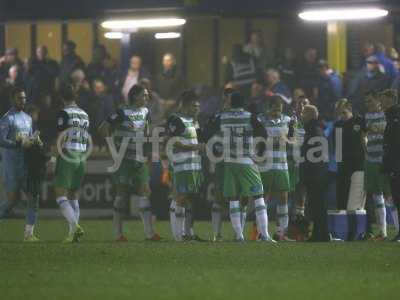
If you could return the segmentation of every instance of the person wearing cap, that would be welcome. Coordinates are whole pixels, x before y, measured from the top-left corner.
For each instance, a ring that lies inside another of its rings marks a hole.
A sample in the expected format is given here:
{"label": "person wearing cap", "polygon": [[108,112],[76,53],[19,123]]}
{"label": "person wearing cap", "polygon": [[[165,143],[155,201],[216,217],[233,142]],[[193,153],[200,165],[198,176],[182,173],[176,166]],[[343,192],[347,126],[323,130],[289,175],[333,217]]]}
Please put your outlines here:
{"label": "person wearing cap", "polygon": [[365,109],[364,108],[363,101],[366,95],[372,92],[379,92],[384,90],[390,87],[390,81],[388,77],[383,73],[377,57],[371,54],[366,60],[366,67],[358,81],[355,88],[349,93],[349,98],[351,99],[354,111],[363,113]]}
{"label": "person wearing cap", "polygon": [[342,80],[339,74],[337,73],[331,68],[326,60],[319,60],[318,64],[319,76],[317,87],[314,91],[314,99],[315,99],[322,118],[327,119],[331,119],[335,104],[342,95]]}

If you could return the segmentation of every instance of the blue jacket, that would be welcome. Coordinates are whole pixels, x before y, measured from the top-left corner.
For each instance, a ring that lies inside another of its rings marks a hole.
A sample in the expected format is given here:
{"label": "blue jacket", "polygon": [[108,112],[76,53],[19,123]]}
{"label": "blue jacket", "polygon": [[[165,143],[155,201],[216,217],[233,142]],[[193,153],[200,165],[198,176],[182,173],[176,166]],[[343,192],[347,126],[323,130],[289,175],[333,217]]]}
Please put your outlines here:
{"label": "blue jacket", "polygon": [[11,108],[0,120],[0,146],[2,149],[2,157],[3,161],[10,160],[19,159],[23,159],[23,151],[16,141],[16,136],[19,134],[30,136],[32,135],[32,120],[29,115],[22,111],[18,111],[14,108]]}
{"label": "blue jacket", "polygon": [[338,99],[342,97],[342,80],[340,76],[335,72],[334,72],[330,74],[330,79],[332,86],[333,91],[336,98],[338,98]]}
{"label": "blue jacket", "polygon": [[271,88],[271,92],[275,93],[273,94],[278,94],[285,97],[284,101],[288,104],[290,104],[292,100],[292,97],[290,89],[281,81],[277,83]]}
{"label": "blue jacket", "polygon": [[391,83],[396,77],[398,72],[397,72],[396,68],[393,63],[384,53],[378,52],[375,55],[377,58],[380,64],[384,67],[385,73],[390,79]]}

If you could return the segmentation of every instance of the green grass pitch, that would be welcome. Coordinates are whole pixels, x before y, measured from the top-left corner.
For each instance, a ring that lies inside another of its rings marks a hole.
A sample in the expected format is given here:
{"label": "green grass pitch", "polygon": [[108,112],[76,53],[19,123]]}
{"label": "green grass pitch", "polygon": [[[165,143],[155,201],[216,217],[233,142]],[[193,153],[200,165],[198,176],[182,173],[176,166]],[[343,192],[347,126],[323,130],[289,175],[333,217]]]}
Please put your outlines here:
{"label": "green grass pitch", "polygon": [[[25,244],[21,242],[23,220],[8,220],[0,224],[0,299],[8,300],[13,299],[35,300],[54,299],[60,300],[91,299],[226,299],[392,299],[398,298],[400,287],[400,244],[385,242],[376,243],[368,242],[308,244],[304,243],[282,243],[275,245],[252,242],[241,244],[226,242],[215,244],[207,242],[201,243],[197,242],[178,244],[170,241],[169,222],[158,222],[155,229],[167,239],[159,243],[143,241],[141,222],[125,222],[126,232],[131,241],[120,245],[112,242],[111,221],[83,221],[82,225],[87,233],[80,244],[65,245],[60,243],[66,231],[66,223],[60,220],[41,220],[38,231],[43,242],[36,244]],[[209,237],[212,225],[205,223],[196,223],[196,230],[203,237]],[[225,237],[232,237],[231,224],[224,223]]]}

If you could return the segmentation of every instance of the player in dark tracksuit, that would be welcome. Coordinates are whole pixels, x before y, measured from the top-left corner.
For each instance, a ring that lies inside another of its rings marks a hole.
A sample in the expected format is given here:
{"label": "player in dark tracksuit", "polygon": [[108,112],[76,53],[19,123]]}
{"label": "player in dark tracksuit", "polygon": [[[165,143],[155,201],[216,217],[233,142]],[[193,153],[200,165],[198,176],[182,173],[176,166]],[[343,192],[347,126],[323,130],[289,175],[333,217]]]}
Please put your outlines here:
{"label": "player in dark tracksuit", "polygon": [[316,107],[311,105],[305,106],[302,114],[302,118],[304,122],[304,127],[305,131],[304,142],[301,148],[301,156],[305,159],[300,165],[300,178],[306,189],[308,206],[311,213],[311,218],[314,224],[312,235],[309,241],[314,242],[321,242],[330,241],[327,223],[327,209],[326,202],[323,198],[324,189],[326,185],[325,179],[327,175],[327,165],[324,158],[324,153],[320,151],[314,153],[315,162],[308,155],[312,148],[321,146],[321,142],[317,139],[323,139],[324,135],[318,117],[318,111]]}
{"label": "player in dark tracksuit", "polygon": [[[27,214],[26,219],[27,226],[26,230],[31,230],[33,233],[33,227],[37,222],[38,213],[40,197],[40,190],[46,174],[46,166],[51,157],[49,149],[45,147],[40,138],[40,131],[35,131],[32,137],[33,142],[31,147],[24,150],[24,155],[26,163],[27,172],[26,183],[26,193],[28,198],[27,203],[27,207],[30,214]],[[27,112],[32,118],[32,122],[33,131],[35,130],[35,126],[39,115],[39,110],[36,106],[27,107]]]}
{"label": "player in dark tracksuit", "polygon": [[31,147],[25,151],[25,155],[27,163],[27,187],[28,203],[27,201],[28,208],[35,212],[34,216],[29,220],[27,219],[27,223],[35,224],[37,217],[37,213],[39,206],[40,194],[40,190],[46,174],[46,165],[50,158],[49,152],[46,149],[40,140]]}

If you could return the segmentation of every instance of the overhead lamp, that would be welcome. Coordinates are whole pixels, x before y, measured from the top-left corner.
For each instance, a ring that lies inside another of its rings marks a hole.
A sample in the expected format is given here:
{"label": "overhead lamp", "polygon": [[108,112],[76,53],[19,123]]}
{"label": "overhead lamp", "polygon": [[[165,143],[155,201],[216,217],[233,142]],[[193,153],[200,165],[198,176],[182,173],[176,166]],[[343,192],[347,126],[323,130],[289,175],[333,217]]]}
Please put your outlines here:
{"label": "overhead lamp", "polygon": [[162,33],[156,33],[155,36],[156,39],[175,39],[180,37],[181,35],[180,33],[176,32],[164,32]]}
{"label": "overhead lamp", "polygon": [[105,38],[110,39],[122,39],[123,35],[123,33],[121,32],[107,32],[104,34]]}
{"label": "overhead lamp", "polygon": [[388,10],[383,9],[374,7],[368,7],[362,8],[350,7],[348,8],[341,8],[319,9],[313,9],[302,11],[297,15],[302,19],[308,21],[329,21],[352,20],[359,20],[372,19],[384,17],[388,15]]}
{"label": "overhead lamp", "polygon": [[114,30],[127,30],[131,29],[150,28],[172,27],[181,26],[186,23],[186,19],[176,18],[155,18],[151,19],[135,19],[115,20],[111,20],[105,21],[101,24],[103,28]]}

